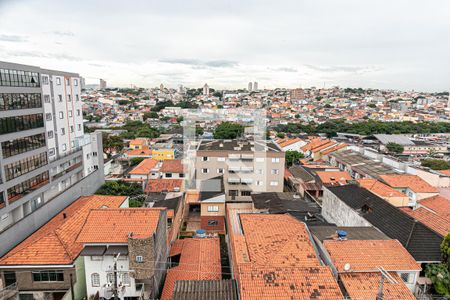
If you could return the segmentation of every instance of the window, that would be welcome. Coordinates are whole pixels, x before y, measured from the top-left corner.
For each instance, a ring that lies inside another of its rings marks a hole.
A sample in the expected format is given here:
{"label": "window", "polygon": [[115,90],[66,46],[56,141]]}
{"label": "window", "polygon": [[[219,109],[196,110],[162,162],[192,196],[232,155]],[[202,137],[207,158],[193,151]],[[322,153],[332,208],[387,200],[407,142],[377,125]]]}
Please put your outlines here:
{"label": "window", "polygon": [[11,157],[12,156],[23,153],[43,147],[46,145],[45,140],[45,133],[35,135],[17,139],[9,140],[1,143],[3,158]]}
{"label": "window", "polygon": [[71,95],[68,94],[67,96],[68,102],[71,102]]}
{"label": "window", "polygon": [[42,106],[41,94],[35,93],[0,93],[0,111],[15,110],[20,109],[41,108]]}
{"label": "window", "polygon": [[256,173],[262,175],[263,173],[263,169],[257,169],[256,171],[258,172]]}
{"label": "window", "polygon": [[251,191],[241,191],[241,196],[251,196]]}
{"label": "window", "polygon": [[279,170],[277,169],[272,169],[271,172],[271,174],[279,174]]}
{"label": "window", "polygon": [[81,114],[81,113],[80,109],[77,109],[77,116],[80,116]]}
{"label": "window", "polygon": [[209,169],[205,168],[203,168],[202,171],[203,174],[205,174],[209,173]]}
{"label": "window", "polygon": [[80,131],[81,131],[81,125],[79,123],[77,126],[77,130]]}
{"label": "window", "polygon": [[44,95],[44,102],[46,103],[50,103],[50,95]]}
{"label": "window", "polygon": [[62,119],[64,118],[64,113],[63,112],[59,112],[59,118]]}
{"label": "window", "polygon": [[66,78],[66,85],[69,86],[70,86],[70,79],[68,78]]}
{"label": "window", "polygon": [[56,77],[56,83],[57,85],[61,85],[61,78],[60,77]]}
{"label": "window", "polygon": [[98,273],[95,273],[91,274],[91,281],[92,287],[99,287],[100,285],[100,275]]}
{"label": "window", "polygon": [[142,263],[143,261],[143,256],[137,256],[136,255],[135,260],[137,263]]}
{"label": "window", "polygon": [[218,226],[218,220],[208,220],[208,226]]}
{"label": "window", "polygon": [[12,202],[17,200],[29,193],[32,192],[38,188],[43,186],[44,184],[48,183],[49,175],[48,171],[45,172],[20,183],[12,187],[7,190],[9,203],[11,204]]}
{"label": "window", "polygon": [[48,154],[49,152],[49,156],[51,156],[55,155],[55,148],[50,148]]}
{"label": "window", "polygon": [[108,273],[107,274],[107,282],[112,284],[113,283],[115,282],[114,273],[110,272]]}
{"label": "window", "polygon": [[90,257],[91,261],[103,261],[103,256],[92,256]]}
{"label": "window", "polygon": [[210,212],[218,212],[219,210],[219,206],[215,205],[210,205],[207,207],[207,211]]}
{"label": "window", "polygon": [[219,174],[223,174],[224,173],[224,169],[223,168],[219,168],[218,170],[217,168],[217,173]]}
{"label": "window", "polygon": [[37,128],[44,127],[44,122],[42,114],[34,114],[32,115],[26,115],[0,118],[0,134],[4,134],[9,133],[21,131]]}
{"label": "window", "polygon": [[72,110],[69,110],[68,112],[68,116],[71,117],[72,117]]}
{"label": "window", "polygon": [[123,284],[128,286],[132,283],[131,282],[130,278],[129,273],[123,273],[122,278]]}
{"label": "window", "polygon": [[229,190],[229,196],[238,196],[238,190]]}
{"label": "window", "polygon": [[61,128],[61,135],[64,136],[65,134],[65,128]]}
{"label": "window", "polygon": [[256,185],[259,186],[263,186],[263,181],[256,181]]}
{"label": "window", "polygon": [[414,276],[410,276],[413,274],[409,273],[401,273],[400,275],[402,279],[405,283],[413,283]]}
{"label": "window", "polygon": [[224,157],[218,157],[217,160],[218,161],[222,162],[226,160],[226,158]]}
{"label": "window", "polygon": [[61,102],[63,101],[62,96],[63,95],[58,95],[58,101]]}
{"label": "window", "polygon": [[272,186],[278,186],[278,181],[271,181],[270,184]]}
{"label": "window", "polygon": [[280,158],[272,158],[272,163],[276,163],[280,162]]}
{"label": "window", "polygon": [[67,146],[64,142],[64,144],[62,144],[62,151],[66,151],[67,150]]}
{"label": "window", "polygon": [[74,86],[78,86],[78,79],[73,79]]}
{"label": "window", "polygon": [[32,272],[33,280],[33,281],[38,282],[49,282],[64,281],[64,272],[61,270],[50,270],[48,271]]}
{"label": "window", "polygon": [[79,96],[80,95],[76,94],[76,101],[79,101]]}
{"label": "window", "polygon": [[19,70],[9,69],[0,69],[0,86],[24,87],[40,87],[40,78],[39,74],[35,72]]}
{"label": "window", "polygon": [[254,160],[257,162],[264,162],[264,158],[260,157],[258,157]]}
{"label": "window", "polygon": [[43,166],[48,163],[47,158],[47,154],[48,153],[44,152],[39,154],[27,157],[15,162],[5,165],[5,176],[7,181],[13,179],[30,172]]}
{"label": "window", "polygon": [[48,85],[49,84],[49,80],[48,76],[42,76],[42,82],[44,85]]}
{"label": "window", "polygon": [[209,158],[207,157],[202,157],[202,161],[209,161]]}
{"label": "window", "polygon": [[70,132],[73,133],[74,131],[74,126],[71,125],[70,128]]}
{"label": "window", "polygon": [[166,173],[165,176],[167,178],[171,178],[172,177],[172,173]]}

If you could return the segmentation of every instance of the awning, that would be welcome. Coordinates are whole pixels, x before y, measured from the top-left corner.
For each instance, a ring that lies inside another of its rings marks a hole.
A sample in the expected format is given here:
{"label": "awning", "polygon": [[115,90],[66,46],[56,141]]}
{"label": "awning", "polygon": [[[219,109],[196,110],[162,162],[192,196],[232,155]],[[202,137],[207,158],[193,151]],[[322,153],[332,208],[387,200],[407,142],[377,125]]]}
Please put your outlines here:
{"label": "awning", "polygon": [[122,246],[109,246],[105,253],[105,255],[111,255],[115,256],[120,253],[121,256],[128,255],[128,246],[124,245]]}
{"label": "awning", "polygon": [[231,183],[239,183],[240,182],[240,178],[228,178],[228,182]]}
{"label": "awning", "polygon": [[241,183],[245,183],[249,184],[253,182],[253,179],[251,178],[242,178],[241,181]]}
{"label": "awning", "polygon": [[105,253],[106,247],[107,246],[85,246],[83,250],[81,251],[80,255],[83,256],[101,256]]}

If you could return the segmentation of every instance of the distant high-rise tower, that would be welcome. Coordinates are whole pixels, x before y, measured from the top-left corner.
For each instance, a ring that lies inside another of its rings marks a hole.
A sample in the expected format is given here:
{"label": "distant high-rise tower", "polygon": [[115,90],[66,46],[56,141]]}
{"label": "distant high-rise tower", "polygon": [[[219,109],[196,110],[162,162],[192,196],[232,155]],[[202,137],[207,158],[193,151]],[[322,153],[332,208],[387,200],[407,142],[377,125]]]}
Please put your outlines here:
{"label": "distant high-rise tower", "polygon": [[254,91],[258,91],[258,82],[255,81],[253,85],[253,89]]}
{"label": "distant high-rise tower", "polygon": [[209,95],[209,87],[205,82],[205,85],[203,87],[203,95]]}
{"label": "distant high-rise tower", "polygon": [[107,84],[105,80],[101,79],[100,78],[99,84],[99,88],[101,89],[105,89],[107,86]]}
{"label": "distant high-rise tower", "polygon": [[449,94],[447,104],[447,108],[450,108],[450,91]]}
{"label": "distant high-rise tower", "polygon": [[164,86],[161,82],[160,87],[160,91],[164,91]]}
{"label": "distant high-rise tower", "polygon": [[248,85],[248,91],[251,92],[252,90],[252,82],[249,82]]}
{"label": "distant high-rise tower", "polygon": [[290,92],[290,99],[293,100],[303,100],[305,99],[304,90],[301,88],[295,88],[297,89],[292,89]]}

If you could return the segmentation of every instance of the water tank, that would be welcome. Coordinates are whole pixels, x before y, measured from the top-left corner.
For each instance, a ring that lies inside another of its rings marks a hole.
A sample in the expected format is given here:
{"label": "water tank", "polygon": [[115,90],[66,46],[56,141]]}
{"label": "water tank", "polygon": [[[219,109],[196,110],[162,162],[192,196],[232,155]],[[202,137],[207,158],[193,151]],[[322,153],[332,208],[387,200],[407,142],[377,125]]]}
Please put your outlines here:
{"label": "water tank", "polygon": [[206,231],[201,229],[197,230],[196,231],[196,237],[201,238],[202,238],[206,237]]}
{"label": "water tank", "polygon": [[347,235],[347,232],[343,230],[337,230],[336,232],[337,234],[339,239],[342,240],[346,239]]}

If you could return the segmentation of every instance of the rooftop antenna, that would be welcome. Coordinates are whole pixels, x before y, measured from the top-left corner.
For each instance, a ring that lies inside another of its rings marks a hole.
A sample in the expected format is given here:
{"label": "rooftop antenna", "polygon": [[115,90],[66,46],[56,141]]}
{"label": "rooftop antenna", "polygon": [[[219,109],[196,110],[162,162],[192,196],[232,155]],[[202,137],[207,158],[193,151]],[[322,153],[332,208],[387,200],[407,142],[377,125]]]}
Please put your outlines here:
{"label": "rooftop antenna", "polygon": [[383,291],[385,277],[387,279],[389,283],[394,284],[398,284],[398,282],[382,267],[377,267],[381,274],[381,278],[380,280],[378,293],[376,299],[377,300],[383,300],[384,298]]}

